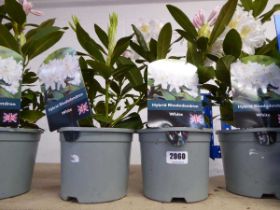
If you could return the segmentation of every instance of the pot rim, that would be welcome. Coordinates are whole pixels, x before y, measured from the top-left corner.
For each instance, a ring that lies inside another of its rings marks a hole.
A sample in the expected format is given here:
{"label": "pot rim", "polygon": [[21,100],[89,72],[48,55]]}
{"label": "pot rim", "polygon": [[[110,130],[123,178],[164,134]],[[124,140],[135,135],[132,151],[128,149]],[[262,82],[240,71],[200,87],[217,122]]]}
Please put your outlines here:
{"label": "pot rim", "polygon": [[18,128],[4,127],[0,127],[0,133],[3,132],[10,132],[25,133],[43,133],[44,131],[43,129],[31,128]]}
{"label": "pot rim", "polygon": [[248,133],[265,132],[280,132],[280,128],[269,128],[264,127],[260,128],[254,128],[242,129],[226,130],[220,130],[216,131],[216,134],[227,134],[244,133]]}
{"label": "pot rim", "polygon": [[154,133],[167,132],[178,131],[182,131],[198,133],[212,133],[213,131],[212,129],[208,128],[203,128],[201,129],[197,128],[181,127],[169,127],[165,128],[149,128],[138,130],[137,129],[137,133]]}
{"label": "pot rim", "polygon": [[122,128],[103,128],[85,127],[62,127],[64,128],[60,128],[57,132],[59,132],[59,133],[72,131],[80,132],[82,131],[87,132],[106,133],[133,133],[136,131],[132,129]]}

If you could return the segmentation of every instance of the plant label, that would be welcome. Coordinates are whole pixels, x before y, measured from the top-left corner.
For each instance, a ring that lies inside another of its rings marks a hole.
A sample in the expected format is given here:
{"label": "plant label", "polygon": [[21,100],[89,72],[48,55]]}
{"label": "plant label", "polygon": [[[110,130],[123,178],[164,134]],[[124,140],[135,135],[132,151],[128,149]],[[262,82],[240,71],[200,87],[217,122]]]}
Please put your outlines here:
{"label": "plant label", "polygon": [[231,80],[233,104],[233,125],[238,128],[267,127],[280,127],[280,60],[275,59],[267,56],[256,55],[254,56],[249,56],[237,61],[231,65]]}
{"label": "plant label", "polygon": [[184,165],[188,164],[188,152],[186,151],[167,151],[166,154],[166,163],[169,164],[180,165]]}
{"label": "plant label", "polygon": [[21,55],[14,51],[4,47],[0,47],[0,126],[7,126],[16,127],[19,123],[19,114],[21,106],[21,86],[23,70],[23,59]]}
{"label": "plant label", "polygon": [[77,121],[85,118],[91,115],[91,109],[88,100],[87,94],[79,65],[79,62],[75,50],[71,48],[63,48],[49,55],[42,65],[40,67],[38,73],[39,78],[42,83],[41,87],[44,94],[46,105],[45,107],[50,131],[56,130],[62,127],[71,126],[77,126]]}
{"label": "plant label", "polygon": [[275,15],[277,16],[274,16],[275,23],[277,35],[278,44],[279,54],[280,52],[280,15]]}
{"label": "plant label", "polygon": [[165,60],[160,60],[150,63],[148,67],[148,127],[187,127],[200,128],[204,127],[204,118],[200,92],[198,88],[198,82],[197,68],[193,65],[180,60],[163,59]]}

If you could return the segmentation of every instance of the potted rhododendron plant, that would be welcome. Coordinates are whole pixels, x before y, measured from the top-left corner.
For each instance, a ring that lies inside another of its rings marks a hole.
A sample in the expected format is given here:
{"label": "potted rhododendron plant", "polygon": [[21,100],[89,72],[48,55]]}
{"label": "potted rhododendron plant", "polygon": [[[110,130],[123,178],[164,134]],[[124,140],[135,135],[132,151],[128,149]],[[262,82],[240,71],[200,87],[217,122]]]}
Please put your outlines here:
{"label": "potted rhododendron plant", "polygon": [[[200,94],[198,85],[199,85],[198,69],[194,64],[190,63],[182,55],[181,57],[171,56],[171,48],[176,44],[180,44],[181,37],[173,41],[172,39],[173,31],[170,23],[165,23],[155,34],[154,25],[147,23],[145,27],[132,25],[135,37],[130,44],[132,50],[137,56],[133,56],[139,64],[144,66],[147,71],[147,80],[148,118],[147,129],[138,130],[141,147],[141,158],[143,178],[143,191],[144,195],[151,199],[163,202],[170,202],[174,199],[178,198],[183,199],[187,202],[193,202],[203,200],[208,197],[208,169],[209,147],[211,130],[204,129],[204,119]],[[146,36],[152,32],[157,36]]]}
{"label": "potted rhododendron plant", "polygon": [[32,175],[36,154],[39,139],[42,131],[36,124],[39,119],[44,116],[43,110],[44,106],[42,94],[32,88],[35,84],[37,80],[37,76],[29,66],[31,60],[54,45],[63,35],[64,29],[54,26],[55,19],[48,20],[38,25],[36,24],[27,23],[27,16],[30,12],[35,15],[41,15],[41,12],[33,9],[31,3],[26,0],[21,1],[11,0],[6,0],[0,7],[0,102],[1,123],[0,134],[0,167],[3,169],[0,173],[0,199],[15,196],[27,192],[30,188]]}
{"label": "potted rhododendron plant", "polygon": [[146,85],[142,71],[132,60],[123,56],[123,54],[128,48],[132,35],[117,40],[117,35],[118,17],[114,12],[110,17],[109,27],[107,31],[95,24],[94,28],[99,41],[94,40],[83,28],[78,20],[75,16],[70,24],[76,35],[78,40],[84,51],[79,53],[81,56],[79,61],[92,110],[92,117],[79,121],[80,127],[67,127],[59,129],[61,142],[61,168],[62,172],[61,183],[61,195],[62,199],[76,198],[79,203],[93,203],[110,201],[119,199],[125,196],[127,192],[127,187],[129,167],[130,148],[134,129],[142,128],[143,124],[141,119],[138,113],[145,107],[146,89]]}
{"label": "potted rhododendron plant", "polygon": [[265,24],[280,7],[280,5],[274,5],[272,9],[265,13],[268,1],[228,0],[219,12],[217,18],[212,11],[208,18],[201,9],[195,16],[192,23],[181,10],[172,6],[167,7],[182,28],[177,30],[188,42],[187,58],[198,67],[201,86],[209,91],[211,101],[220,106],[221,120],[231,126],[232,130],[223,130],[218,132],[221,145],[227,189],[231,192],[242,195],[259,198],[266,194],[272,194],[280,198],[280,184],[279,179],[280,171],[278,166],[279,152],[279,96],[280,56],[277,50],[277,39],[267,38]]}

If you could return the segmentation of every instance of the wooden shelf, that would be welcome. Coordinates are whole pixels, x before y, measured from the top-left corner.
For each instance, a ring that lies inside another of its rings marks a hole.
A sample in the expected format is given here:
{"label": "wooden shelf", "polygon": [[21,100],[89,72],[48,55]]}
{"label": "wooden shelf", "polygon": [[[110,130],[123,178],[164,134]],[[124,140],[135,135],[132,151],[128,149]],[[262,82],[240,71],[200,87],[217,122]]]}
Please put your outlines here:
{"label": "wooden shelf", "polygon": [[37,164],[35,168],[32,190],[28,193],[17,197],[1,200],[0,201],[0,209],[3,210],[82,210],[134,210],[186,210],[257,210],[280,210],[280,200],[272,198],[260,199],[253,199],[235,195],[225,191],[224,177],[214,177],[210,178],[209,187],[209,198],[204,201],[190,204],[184,203],[162,203],[145,198],[142,194],[142,187],[141,170],[140,166],[131,166],[130,175],[128,195],[122,199],[117,201],[101,204],[88,204],[84,205],[71,202],[62,201],[59,196],[60,186],[60,168],[59,164]]}

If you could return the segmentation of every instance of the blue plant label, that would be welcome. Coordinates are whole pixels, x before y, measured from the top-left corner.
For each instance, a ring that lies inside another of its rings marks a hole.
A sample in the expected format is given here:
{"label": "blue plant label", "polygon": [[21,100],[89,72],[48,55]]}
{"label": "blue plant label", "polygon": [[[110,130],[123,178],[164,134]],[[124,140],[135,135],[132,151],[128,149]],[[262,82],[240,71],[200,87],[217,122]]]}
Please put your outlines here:
{"label": "blue plant label", "polygon": [[56,130],[62,127],[71,126],[77,126],[79,120],[83,119],[91,115],[91,109],[88,100],[87,94],[82,76],[77,55],[75,50],[71,48],[64,48],[56,51],[47,57],[43,64],[39,67],[38,76],[42,83],[41,87],[45,97],[46,105],[45,107],[50,131]]}
{"label": "blue plant label", "polygon": [[185,63],[184,61],[168,59],[160,60],[150,63],[148,67],[148,127],[188,127],[199,128],[204,127],[204,118],[200,92],[198,88],[198,81],[197,68],[191,64]]}
{"label": "blue plant label", "polygon": [[237,61],[231,65],[231,78],[234,118],[233,126],[240,128],[265,127],[280,127],[280,60],[266,56],[256,55],[254,56],[249,56]]}
{"label": "blue plant label", "polygon": [[21,103],[21,86],[23,70],[23,57],[16,52],[10,49],[0,46],[0,126],[4,127],[7,126],[16,127],[19,123],[19,115]]}
{"label": "blue plant label", "polygon": [[275,15],[277,16],[274,16],[275,23],[277,36],[278,44],[278,49],[280,53],[280,15]]}

